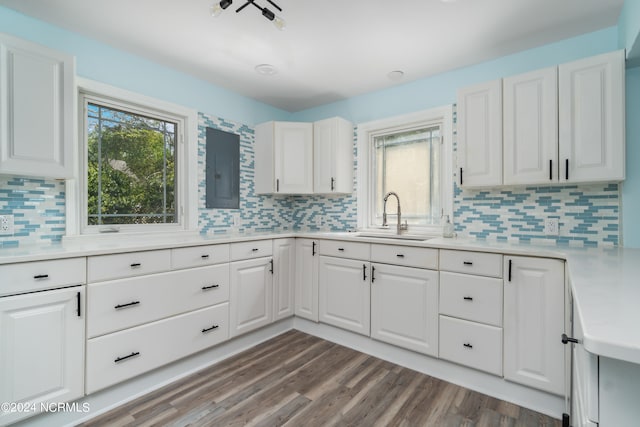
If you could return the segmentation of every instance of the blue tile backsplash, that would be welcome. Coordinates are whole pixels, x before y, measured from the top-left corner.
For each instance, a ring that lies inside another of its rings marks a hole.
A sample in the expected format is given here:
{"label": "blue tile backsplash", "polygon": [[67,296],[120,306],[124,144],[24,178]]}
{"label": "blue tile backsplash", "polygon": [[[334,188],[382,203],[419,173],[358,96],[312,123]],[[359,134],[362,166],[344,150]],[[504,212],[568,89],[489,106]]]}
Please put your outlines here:
{"label": "blue tile backsplash", "polygon": [[[318,230],[344,231],[354,229],[357,223],[355,180],[354,172],[354,193],[350,195],[278,196],[256,195],[254,185],[254,131],[250,127],[199,112],[198,159],[199,223],[201,234],[212,234],[233,232],[246,233],[265,231]],[[616,246],[620,244],[620,185],[611,183],[558,186],[503,187],[492,189],[472,190],[462,189],[454,184],[454,224],[458,236],[490,240],[581,246]],[[0,215],[15,214],[15,236],[0,236],[0,247],[12,247],[40,242],[59,242],[65,233],[65,184],[60,181],[4,176],[0,175]],[[205,209],[205,139],[207,126],[238,134],[240,138],[240,209]],[[559,236],[545,236],[544,231],[545,218],[559,219],[560,232]],[[234,215],[239,221],[233,226]],[[356,149],[354,137],[354,155]]]}

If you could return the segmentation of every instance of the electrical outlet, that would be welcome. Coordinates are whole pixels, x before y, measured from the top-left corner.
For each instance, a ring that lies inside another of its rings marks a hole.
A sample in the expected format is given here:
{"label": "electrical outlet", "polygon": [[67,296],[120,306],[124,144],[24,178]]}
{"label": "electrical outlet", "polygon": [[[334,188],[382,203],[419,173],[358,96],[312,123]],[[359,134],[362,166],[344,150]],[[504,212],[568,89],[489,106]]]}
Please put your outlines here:
{"label": "electrical outlet", "polygon": [[0,236],[14,236],[14,215],[0,215]]}
{"label": "electrical outlet", "polygon": [[559,219],[557,218],[546,218],[545,221],[545,234],[548,235],[559,235]]}

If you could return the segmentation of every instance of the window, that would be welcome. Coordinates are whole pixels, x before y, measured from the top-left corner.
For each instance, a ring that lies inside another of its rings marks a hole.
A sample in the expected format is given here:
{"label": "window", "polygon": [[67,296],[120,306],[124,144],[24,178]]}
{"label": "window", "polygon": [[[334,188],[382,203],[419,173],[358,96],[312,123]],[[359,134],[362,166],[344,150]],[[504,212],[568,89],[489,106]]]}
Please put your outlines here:
{"label": "window", "polygon": [[[451,107],[447,107],[358,125],[358,226],[362,229],[379,229],[383,224],[384,196],[389,192],[394,192],[399,196],[403,223],[407,222],[409,226],[409,233],[439,233],[442,215],[451,213],[452,188],[451,169]],[[386,208],[387,217],[392,233],[397,220],[397,202],[395,197],[389,197]]]}
{"label": "window", "polygon": [[197,232],[197,117],[195,112],[186,108],[80,78],[79,104],[81,113],[79,137],[81,170],[77,181],[69,193],[67,204],[74,213],[67,221],[68,236],[99,233],[151,233],[185,231]]}

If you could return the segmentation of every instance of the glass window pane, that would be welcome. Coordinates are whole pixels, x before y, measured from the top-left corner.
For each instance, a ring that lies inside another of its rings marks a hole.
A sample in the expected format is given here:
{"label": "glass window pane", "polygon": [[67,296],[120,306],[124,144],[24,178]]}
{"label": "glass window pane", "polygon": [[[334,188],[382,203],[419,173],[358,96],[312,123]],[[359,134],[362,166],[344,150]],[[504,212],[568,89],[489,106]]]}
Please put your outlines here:
{"label": "glass window pane", "polygon": [[177,219],[175,212],[176,165],[175,134],[177,124],[95,104],[89,103],[87,125],[88,169],[88,225],[122,224],[175,223]]}

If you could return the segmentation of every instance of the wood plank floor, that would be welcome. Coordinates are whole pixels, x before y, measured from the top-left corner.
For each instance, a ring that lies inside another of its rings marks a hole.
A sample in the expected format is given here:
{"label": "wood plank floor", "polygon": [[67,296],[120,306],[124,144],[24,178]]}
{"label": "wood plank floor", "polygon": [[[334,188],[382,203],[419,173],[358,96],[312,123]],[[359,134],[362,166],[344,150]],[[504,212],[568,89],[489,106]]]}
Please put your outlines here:
{"label": "wood plank floor", "polygon": [[561,422],[541,414],[413,371],[295,330],[286,333],[93,419],[81,426],[306,426],[488,426],[561,426]]}

